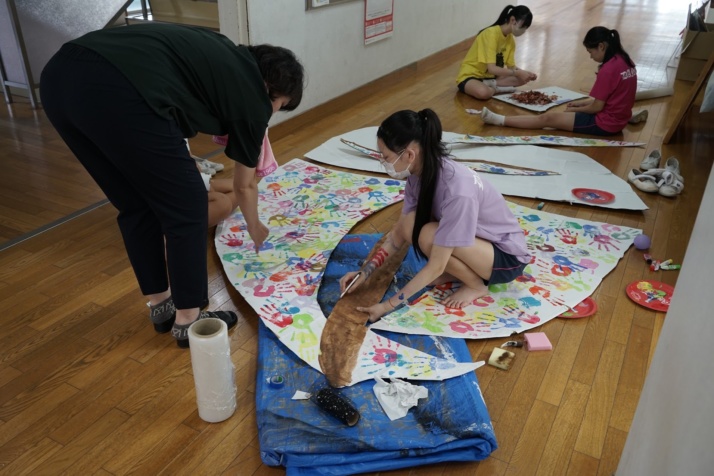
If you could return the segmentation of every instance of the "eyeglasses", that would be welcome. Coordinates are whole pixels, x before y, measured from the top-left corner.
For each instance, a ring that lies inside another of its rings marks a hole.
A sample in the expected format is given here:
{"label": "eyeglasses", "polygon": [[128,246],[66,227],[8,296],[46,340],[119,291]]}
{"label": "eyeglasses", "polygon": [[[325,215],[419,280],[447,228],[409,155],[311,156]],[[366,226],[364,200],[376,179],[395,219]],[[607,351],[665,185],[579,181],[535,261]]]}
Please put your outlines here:
{"label": "eyeglasses", "polygon": [[388,163],[393,165],[394,164],[398,161],[406,150],[406,148],[399,152],[396,159],[392,162],[388,162],[385,157],[384,154],[381,154],[380,163]]}

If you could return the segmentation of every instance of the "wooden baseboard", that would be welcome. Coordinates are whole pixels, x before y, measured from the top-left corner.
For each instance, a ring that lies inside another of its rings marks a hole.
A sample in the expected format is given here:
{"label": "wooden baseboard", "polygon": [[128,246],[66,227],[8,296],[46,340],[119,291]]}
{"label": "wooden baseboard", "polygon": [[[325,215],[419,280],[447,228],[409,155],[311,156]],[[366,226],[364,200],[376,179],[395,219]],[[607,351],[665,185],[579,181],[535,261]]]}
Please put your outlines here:
{"label": "wooden baseboard", "polygon": [[276,141],[328,115],[334,114],[372,95],[376,91],[383,87],[427,69],[437,66],[442,62],[444,57],[466,50],[472,45],[475,37],[471,37],[422,59],[391,72],[377,79],[315,107],[270,128],[270,139]]}

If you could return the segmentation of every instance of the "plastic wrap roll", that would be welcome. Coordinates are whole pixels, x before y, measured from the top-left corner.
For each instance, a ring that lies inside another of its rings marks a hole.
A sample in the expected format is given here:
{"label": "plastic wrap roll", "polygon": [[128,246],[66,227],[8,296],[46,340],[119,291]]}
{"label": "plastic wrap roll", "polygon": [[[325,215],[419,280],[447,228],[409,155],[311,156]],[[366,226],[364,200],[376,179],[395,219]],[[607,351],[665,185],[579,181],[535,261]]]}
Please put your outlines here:
{"label": "plastic wrap roll", "polygon": [[199,417],[205,421],[213,423],[223,421],[232,416],[236,408],[236,398],[235,369],[231,359],[227,325],[223,320],[212,318],[207,318],[196,321],[190,327],[188,333]]}

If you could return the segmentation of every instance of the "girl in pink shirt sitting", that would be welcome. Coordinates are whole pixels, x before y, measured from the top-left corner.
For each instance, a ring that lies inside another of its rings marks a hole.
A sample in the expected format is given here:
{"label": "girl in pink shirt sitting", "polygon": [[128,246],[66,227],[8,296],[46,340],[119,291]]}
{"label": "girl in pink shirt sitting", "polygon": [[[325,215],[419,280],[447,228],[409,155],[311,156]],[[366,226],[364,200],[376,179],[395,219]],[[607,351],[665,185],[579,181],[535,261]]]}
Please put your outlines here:
{"label": "girl in pink shirt sitting", "polygon": [[600,136],[608,136],[620,133],[629,122],[636,123],[646,119],[646,111],[642,111],[633,117],[632,108],[634,104],[637,84],[637,73],[634,63],[622,47],[618,31],[598,26],[589,30],[584,39],[583,43],[591,58],[600,64],[595,83],[590,92],[590,98],[568,103],[566,112],[556,112],[535,116],[505,116],[496,114],[484,107],[481,113],[482,120],[488,124],[527,129],[540,129],[545,127]]}

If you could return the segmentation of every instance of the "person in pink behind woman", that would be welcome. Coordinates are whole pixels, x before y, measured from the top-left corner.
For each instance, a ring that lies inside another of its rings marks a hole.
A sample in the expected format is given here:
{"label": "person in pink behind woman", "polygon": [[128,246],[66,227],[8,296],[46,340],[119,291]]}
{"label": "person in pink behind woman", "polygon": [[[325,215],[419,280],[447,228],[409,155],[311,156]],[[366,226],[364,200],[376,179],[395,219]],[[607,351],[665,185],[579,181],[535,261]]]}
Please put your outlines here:
{"label": "person in pink behind woman", "polygon": [[[265,137],[264,137],[262,149],[258,164],[256,168],[256,176],[263,177],[268,175],[276,170],[278,166],[273,153],[268,137],[268,130],[266,129]],[[213,135],[211,140],[215,143],[224,147],[227,145],[228,140],[228,136],[226,135],[221,136]]]}
{"label": "person in pink behind woman", "polygon": [[600,64],[595,83],[590,92],[589,98],[568,103],[566,112],[555,112],[534,116],[505,116],[497,114],[484,107],[481,113],[482,120],[488,124],[527,129],[539,129],[547,127],[599,136],[610,136],[620,133],[628,123],[637,123],[647,119],[646,109],[633,116],[632,109],[634,104],[637,85],[637,72],[633,61],[621,45],[619,32],[601,26],[590,28],[582,43],[592,59]]}
{"label": "person in pink behind woman", "polygon": [[[208,224],[209,228],[213,227],[230,216],[235,211],[238,206],[238,201],[233,189],[233,179],[212,179],[204,174],[205,179],[208,192],[208,201],[209,213]],[[277,169],[278,165],[268,138],[268,132],[266,131],[256,169],[256,177],[264,177],[272,173]],[[224,146],[227,142],[227,136],[213,136],[213,141],[218,144]]]}

